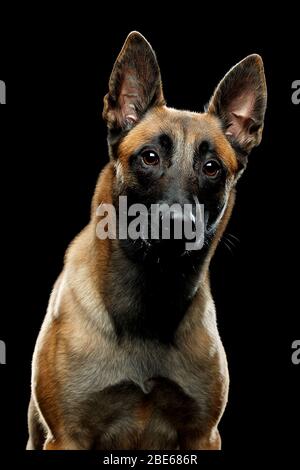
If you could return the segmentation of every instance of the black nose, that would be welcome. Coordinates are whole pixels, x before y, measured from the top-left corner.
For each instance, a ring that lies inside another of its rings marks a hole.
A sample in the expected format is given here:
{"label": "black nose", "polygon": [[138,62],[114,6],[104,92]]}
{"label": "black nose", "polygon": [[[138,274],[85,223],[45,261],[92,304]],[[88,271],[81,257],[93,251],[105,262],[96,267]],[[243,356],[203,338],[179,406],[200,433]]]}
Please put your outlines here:
{"label": "black nose", "polygon": [[164,240],[181,240],[186,241],[187,239],[191,239],[191,234],[195,232],[196,226],[196,220],[192,210],[187,210],[180,207],[165,213],[163,211],[160,218],[160,238]]}

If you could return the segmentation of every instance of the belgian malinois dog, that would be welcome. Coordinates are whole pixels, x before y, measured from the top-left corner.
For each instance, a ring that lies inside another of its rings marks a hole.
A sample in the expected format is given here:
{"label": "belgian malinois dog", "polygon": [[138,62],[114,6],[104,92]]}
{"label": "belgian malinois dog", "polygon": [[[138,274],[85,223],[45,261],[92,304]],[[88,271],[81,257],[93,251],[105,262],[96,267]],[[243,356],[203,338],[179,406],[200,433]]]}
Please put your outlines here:
{"label": "belgian malinois dog", "polygon": [[[108,143],[110,160],[100,175],[93,198],[90,222],[71,244],[67,251],[63,270],[55,284],[33,357],[32,394],[29,409],[29,438],[27,449],[63,450],[82,449],[113,450],[117,449],[182,450],[221,449],[218,425],[227,403],[229,380],[226,356],[217,330],[215,306],[210,292],[209,263],[228,222],[234,204],[236,183],[246,166],[249,152],[261,142],[267,95],[262,58],[255,54],[248,56],[232,68],[218,85],[203,114],[166,107],[159,68],[153,49],[141,34],[133,31],[128,37],[115,63],[109,82],[109,90],[104,99],[103,115],[108,127]],[[194,204],[195,196],[204,206],[204,244],[200,250],[185,251],[180,240],[99,238],[96,227],[99,222],[98,207],[104,203],[118,207],[119,196],[126,196],[130,204],[140,202],[149,207],[154,203]]]}

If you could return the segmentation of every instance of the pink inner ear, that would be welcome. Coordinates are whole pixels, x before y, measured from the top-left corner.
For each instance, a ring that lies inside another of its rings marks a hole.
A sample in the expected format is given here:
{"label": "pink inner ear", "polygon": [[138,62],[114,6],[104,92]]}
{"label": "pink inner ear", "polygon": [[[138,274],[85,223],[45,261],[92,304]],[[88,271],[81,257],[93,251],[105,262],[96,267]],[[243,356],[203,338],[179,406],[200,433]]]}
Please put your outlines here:
{"label": "pink inner ear", "polygon": [[234,136],[236,138],[245,138],[250,125],[254,121],[253,114],[255,102],[255,97],[254,93],[247,92],[242,94],[237,98],[232,101],[228,109],[228,112],[230,116],[230,124],[226,131],[226,135],[230,136]]}
{"label": "pink inner ear", "polygon": [[135,75],[125,74],[125,77],[123,81],[119,98],[119,104],[121,111],[122,119],[128,122],[135,123],[138,119],[135,103],[138,103],[139,96],[137,82]]}

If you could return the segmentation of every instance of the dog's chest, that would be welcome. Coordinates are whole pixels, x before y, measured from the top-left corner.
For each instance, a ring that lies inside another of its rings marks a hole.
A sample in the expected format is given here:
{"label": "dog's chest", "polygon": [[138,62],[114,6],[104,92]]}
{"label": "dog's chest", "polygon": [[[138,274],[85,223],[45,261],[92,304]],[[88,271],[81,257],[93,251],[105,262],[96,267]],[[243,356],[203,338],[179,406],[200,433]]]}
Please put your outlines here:
{"label": "dog's chest", "polygon": [[[84,411],[82,417],[89,416],[89,429],[96,449],[108,449],[121,448],[125,449],[154,448],[162,449],[167,448],[176,449],[179,445],[179,435],[184,435],[186,426],[197,429],[201,420],[199,405],[174,379],[171,373],[175,366],[169,353],[156,347],[156,352],[149,350],[131,352],[127,357],[125,353],[121,363],[117,360],[111,362],[111,374],[114,374],[114,382],[102,371],[101,380],[101,387],[87,393],[87,400],[81,403],[80,409]],[[181,370],[177,364],[177,373]]]}
{"label": "dog's chest", "polygon": [[110,387],[95,395],[90,404],[90,411],[97,409],[97,414],[89,414],[90,418],[89,426],[95,449],[174,449],[178,448],[187,431],[197,434],[201,428],[201,414],[197,403],[190,397],[174,382],[162,377],[158,377],[149,381],[149,393],[144,393],[140,387],[131,382],[126,382]]}
{"label": "dog's chest", "polygon": [[109,357],[104,357],[105,350],[102,350],[102,357],[98,357],[96,362],[90,359],[90,363],[84,365],[85,377],[82,376],[83,369],[75,375],[82,377],[72,388],[76,390],[76,400],[78,407],[77,421],[73,426],[82,427],[83,419],[93,442],[95,447],[107,449],[120,448],[177,448],[179,436],[186,433],[186,425],[191,430],[199,431],[203,416],[203,397],[207,396],[207,387],[203,380],[183,357],[170,348],[156,344],[136,343],[131,341],[120,353],[117,348],[109,353]]}
{"label": "dog's chest", "polygon": [[151,386],[149,383],[153,377],[169,377],[170,370],[172,369],[171,365],[174,361],[171,353],[167,347],[162,346],[150,342],[128,341],[128,343],[123,343],[122,346],[116,345],[105,348],[101,347],[81,363],[77,363],[77,367],[72,374],[73,376],[73,381],[77,382],[76,389],[80,395],[95,393],[124,382],[130,382],[137,385],[144,393],[149,393]]}

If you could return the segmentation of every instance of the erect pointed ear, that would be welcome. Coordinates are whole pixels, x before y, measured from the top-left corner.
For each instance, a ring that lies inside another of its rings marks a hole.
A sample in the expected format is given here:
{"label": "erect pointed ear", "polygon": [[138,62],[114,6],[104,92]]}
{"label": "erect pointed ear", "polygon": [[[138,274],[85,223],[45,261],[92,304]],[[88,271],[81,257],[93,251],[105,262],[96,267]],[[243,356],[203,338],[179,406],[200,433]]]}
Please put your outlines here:
{"label": "erect pointed ear", "polygon": [[267,100],[267,91],[263,63],[261,56],[254,54],[247,57],[232,68],[218,85],[209,103],[207,111],[219,117],[222,121],[225,133],[229,140],[234,144],[245,154],[249,154],[253,147],[258,145],[261,140]]}
{"label": "erect pointed ear", "polygon": [[127,38],[121,51],[114,65],[109,82],[109,91],[104,100],[104,107],[103,116],[106,121],[110,129],[130,129],[143,115],[151,106],[159,106],[165,104],[162,88],[160,72],[156,57],[152,48],[145,38],[139,32],[131,32]]}

